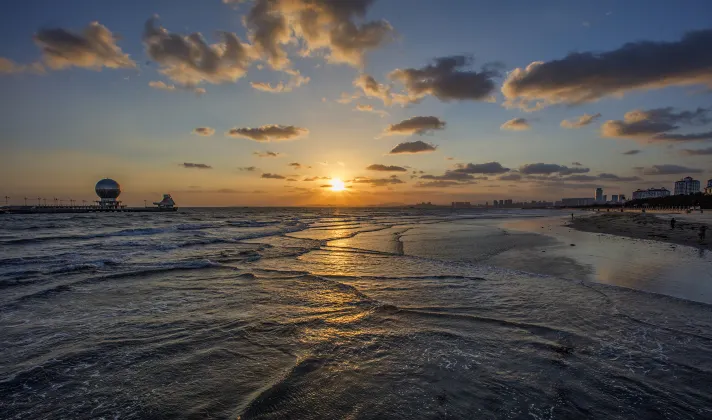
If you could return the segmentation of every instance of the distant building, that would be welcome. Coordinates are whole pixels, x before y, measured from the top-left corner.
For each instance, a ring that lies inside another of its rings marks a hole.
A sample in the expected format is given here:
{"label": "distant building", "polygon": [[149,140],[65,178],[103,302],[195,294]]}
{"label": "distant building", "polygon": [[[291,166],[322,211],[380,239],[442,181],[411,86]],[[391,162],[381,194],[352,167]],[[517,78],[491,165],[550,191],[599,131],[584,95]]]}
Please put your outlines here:
{"label": "distant building", "polygon": [[452,202],[452,208],[471,208],[472,206],[470,202]]}
{"label": "distant building", "polygon": [[604,201],[603,190],[603,189],[599,187],[600,188],[596,188],[595,193],[595,201],[600,203]]}
{"label": "distant building", "polygon": [[694,179],[688,176],[679,181],[675,181],[674,191],[674,195],[688,195],[698,193],[700,192],[700,181]]}
{"label": "distant building", "polygon": [[615,194],[611,196],[611,201],[615,203],[617,203],[619,200],[619,195],[615,195]]}
{"label": "distant building", "polygon": [[619,201],[623,202],[626,201],[626,196],[624,194],[620,194],[619,197]]}
{"label": "distant building", "polygon": [[603,195],[603,199],[602,202],[608,202],[607,195]]}
{"label": "distant building", "polygon": [[707,185],[704,191],[705,194],[708,195],[712,195],[712,179],[711,179],[707,181]]}
{"label": "distant building", "polygon": [[632,193],[632,200],[664,197],[670,196],[670,191],[663,187],[661,188],[651,188],[646,190],[638,189]]}
{"label": "distant building", "polygon": [[590,197],[584,198],[562,198],[561,203],[562,206],[568,207],[581,206],[585,206],[595,204],[596,200]]}
{"label": "distant building", "polygon": [[511,199],[506,199],[504,205],[507,206],[511,206],[513,204],[513,200]]}

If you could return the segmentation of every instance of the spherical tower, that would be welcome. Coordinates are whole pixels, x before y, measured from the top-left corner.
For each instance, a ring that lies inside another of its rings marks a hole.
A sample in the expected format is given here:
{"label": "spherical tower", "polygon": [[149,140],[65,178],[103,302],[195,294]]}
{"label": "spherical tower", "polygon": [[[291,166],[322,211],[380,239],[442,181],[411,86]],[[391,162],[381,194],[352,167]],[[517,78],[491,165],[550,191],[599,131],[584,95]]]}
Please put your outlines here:
{"label": "spherical tower", "polygon": [[119,205],[119,201],[116,200],[121,192],[120,185],[115,181],[111,179],[106,178],[101,180],[96,184],[95,189],[96,194],[100,197],[99,205],[103,207],[116,207]]}

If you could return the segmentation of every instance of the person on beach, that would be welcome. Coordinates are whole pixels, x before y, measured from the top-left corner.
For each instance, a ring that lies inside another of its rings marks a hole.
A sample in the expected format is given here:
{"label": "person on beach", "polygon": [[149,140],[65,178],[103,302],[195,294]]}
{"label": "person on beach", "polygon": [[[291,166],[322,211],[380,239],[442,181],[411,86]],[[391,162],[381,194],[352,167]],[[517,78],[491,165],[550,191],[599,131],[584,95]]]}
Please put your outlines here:
{"label": "person on beach", "polygon": [[575,214],[571,213],[571,218],[572,222],[574,219],[574,215]]}
{"label": "person on beach", "polygon": [[672,218],[670,221],[671,230],[674,230],[676,221],[675,218]]}
{"label": "person on beach", "polygon": [[706,225],[702,225],[700,228],[699,236],[700,242],[704,242],[705,240],[707,227]]}

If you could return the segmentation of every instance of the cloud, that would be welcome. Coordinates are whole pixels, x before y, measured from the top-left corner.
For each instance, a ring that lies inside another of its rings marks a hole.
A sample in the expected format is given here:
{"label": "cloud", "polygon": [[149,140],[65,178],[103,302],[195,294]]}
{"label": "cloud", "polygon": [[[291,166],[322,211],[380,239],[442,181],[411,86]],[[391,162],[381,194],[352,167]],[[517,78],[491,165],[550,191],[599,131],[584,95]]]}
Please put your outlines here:
{"label": "cloud", "polygon": [[322,0],[256,0],[252,8],[246,17],[245,22],[250,32],[250,38],[255,47],[274,69],[286,68],[290,63],[283,46],[290,43],[303,46],[302,55],[311,55],[320,50],[326,51],[327,62],[335,63],[345,63],[358,67],[362,66],[365,53],[369,50],[377,48],[392,39],[393,28],[384,19],[356,24],[355,19],[364,17],[373,0],[354,0],[344,1]]}
{"label": "cloud", "polygon": [[25,65],[19,64],[9,59],[0,56],[0,74],[14,74],[30,72],[40,74],[45,72],[44,66],[40,62],[36,62],[29,65]]}
{"label": "cloud", "polygon": [[622,177],[614,174],[608,173],[602,173],[598,175],[599,179],[612,181],[629,182],[637,181],[641,181],[643,180],[639,177],[635,176],[629,177]]}
{"label": "cloud", "polygon": [[411,135],[415,134],[422,135],[428,132],[431,132],[435,130],[441,130],[445,128],[446,123],[438,118],[433,116],[416,116],[402,121],[396,124],[392,124],[385,130],[384,135]]}
{"label": "cloud", "polygon": [[511,169],[503,167],[499,162],[487,162],[489,163],[477,164],[469,163],[466,165],[459,165],[457,169],[453,170],[456,172],[471,174],[500,174],[508,172]]}
{"label": "cloud", "polygon": [[522,176],[518,173],[510,173],[508,174],[502,175],[498,177],[499,180],[506,181],[518,181],[522,179]]}
{"label": "cloud", "polygon": [[648,168],[642,168],[643,174],[648,175],[668,175],[691,174],[695,174],[705,172],[700,169],[693,168],[672,164],[662,164],[660,165],[653,165]]}
{"label": "cloud", "polygon": [[275,85],[263,82],[252,82],[250,83],[253,88],[264,92],[275,93],[281,93],[290,92],[294,89],[310,82],[310,78],[308,77],[302,76],[299,71],[291,69],[286,69],[285,72],[291,76],[288,83],[280,82]]}
{"label": "cloud", "polygon": [[263,173],[261,176],[261,178],[266,179],[275,179],[282,180],[286,179],[286,177],[278,174],[267,173]]}
{"label": "cloud", "polygon": [[365,104],[357,104],[354,110],[365,112],[373,113],[381,116],[382,118],[389,115],[387,111],[381,110],[375,110],[373,106]]}
{"label": "cloud", "polygon": [[191,132],[194,134],[201,136],[211,136],[213,135],[215,131],[213,128],[207,127],[197,127]]}
{"label": "cloud", "polygon": [[272,125],[265,125],[257,128],[234,128],[229,130],[226,134],[227,136],[236,137],[241,137],[260,142],[279,141],[293,140],[308,134],[310,130],[294,126]]}
{"label": "cloud", "polygon": [[575,166],[583,166],[580,162],[576,161],[577,162],[572,162],[572,165]]}
{"label": "cloud", "polygon": [[641,153],[642,151],[637,149],[633,149],[622,153],[622,154],[627,155],[635,155]]}
{"label": "cloud", "polygon": [[389,152],[389,154],[412,154],[419,153],[432,152],[436,150],[437,146],[430,144],[424,142],[419,140],[419,141],[410,142],[406,142],[400,143]]}
{"label": "cloud", "polygon": [[175,91],[179,89],[183,90],[192,91],[199,96],[206,93],[206,90],[203,88],[195,88],[188,86],[178,86],[171,84],[167,84],[162,81],[149,81],[149,87],[160,90]]}
{"label": "cloud", "polygon": [[390,178],[375,178],[377,179],[366,177],[357,177],[350,181],[355,184],[368,184],[374,187],[380,187],[392,185],[397,184],[401,184],[406,183],[393,174]]}
{"label": "cloud", "polygon": [[682,155],[693,156],[712,155],[712,147],[708,147],[710,148],[700,149],[685,149],[680,151]]}
{"label": "cloud", "polygon": [[239,167],[238,170],[242,171],[253,172],[259,169],[254,166],[250,166],[248,167]]}
{"label": "cloud", "polygon": [[442,175],[423,175],[419,177],[422,179],[448,181],[469,182],[474,180],[475,178],[474,176],[468,173],[448,170]]}
{"label": "cloud", "polygon": [[260,151],[256,151],[252,154],[261,158],[275,158],[279,156],[281,154],[279,153],[269,151],[259,152]]}
{"label": "cloud", "polygon": [[37,32],[34,37],[35,42],[42,52],[43,61],[49,68],[57,70],[65,69],[73,66],[93,70],[100,70],[105,67],[113,69],[126,68],[136,68],[136,63],[116,45],[116,39],[109,29],[97,22],[92,22],[80,33],[73,32],[62,28],[43,29]]}
{"label": "cloud", "polygon": [[320,177],[317,176],[313,177],[308,177],[303,179],[304,182],[310,182],[320,180],[329,180],[332,178],[328,177],[324,177],[326,176]]}
{"label": "cloud", "polygon": [[484,65],[480,72],[466,69],[472,60],[466,56],[459,55],[433,59],[433,63],[421,68],[415,68],[397,69],[389,74],[389,78],[403,84],[410,102],[416,102],[427,95],[431,95],[442,101],[461,100],[492,101],[492,95],[495,89],[495,78],[500,76],[500,71],[492,64]]}
{"label": "cloud", "polygon": [[381,164],[372,164],[365,169],[370,170],[376,171],[393,172],[407,172],[407,169],[403,167],[397,166],[392,166],[394,165],[389,166]]}
{"label": "cloud", "polygon": [[463,183],[455,181],[441,180],[435,180],[437,181],[423,182],[419,182],[415,184],[415,187],[420,188],[446,188],[458,186],[467,185],[467,183]]}
{"label": "cloud", "polygon": [[212,166],[206,164],[200,163],[193,163],[185,162],[181,165],[185,168],[207,169],[212,169]]}
{"label": "cloud", "polygon": [[557,103],[576,104],[595,101],[606,96],[621,96],[634,90],[647,90],[672,86],[701,85],[712,86],[712,51],[709,47],[712,43],[712,29],[687,32],[680,41],[666,42],[644,41],[626,44],[617,49],[601,53],[586,52],[572,53],[561,59],[545,62],[533,62],[525,68],[518,68],[510,72],[501,89],[509,105],[521,107],[530,110]]}
{"label": "cloud", "polygon": [[157,18],[151,18],[145,23],[143,38],[147,55],[161,67],[159,72],[178,84],[185,86],[193,86],[202,82],[217,84],[236,81],[245,75],[250,64],[255,58],[251,46],[242,42],[234,33],[226,32],[219,32],[223,42],[217,44],[209,45],[200,33],[193,33],[186,36],[170,32],[161,26],[157,26]]}
{"label": "cloud", "polygon": [[405,105],[415,100],[406,95],[392,92],[392,87],[377,82],[373,76],[366,74],[361,74],[353,81],[353,85],[362,91],[352,94],[342,93],[341,98],[336,102],[343,103],[348,103],[358,98],[362,95],[367,97],[381,99],[386,106],[390,106],[395,103],[401,105]]}
{"label": "cloud", "polygon": [[712,121],[710,117],[710,109],[701,108],[691,111],[674,112],[672,107],[647,110],[635,110],[627,112],[624,116],[624,120],[610,120],[601,125],[601,133],[603,137],[641,140],[651,142],[670,142],[704,140],[712,140],[712,132],[687,134],[668,133],[681,127],[679,124],[700,125],[706,124]]}
{"label": "cloud", "polygon": [[598,113],[593,115],[585,114],[572,120],[565,120],[561,121],[560,126],[564,128],[572,129],[576,129],[584,127],[594,122],[602,116]]}
{"label": "cloud", "polygon": [[292,162],[287,165],[295,168],[298,169],[302,167],[302,165],[300,163],[296,162]]}
{"label": "cloud", "polygon": [[587,173],[591,170],[588,168],[583,168],[579,167],[575,168],[570,168],[563,165],[539,163],[535,163],[533,164],[527,164],[520,167],[519,172],[526,175],[549,175],[553,173],[557,173],[560,175],[566,175]]}
{"label": "cloud", "polygon": [[531,128],[529,122],[524,118],[515,118],[510,120],[509,120],[504,123],[500,126],[500,129],[505,130],[519,131],[528,130]]}

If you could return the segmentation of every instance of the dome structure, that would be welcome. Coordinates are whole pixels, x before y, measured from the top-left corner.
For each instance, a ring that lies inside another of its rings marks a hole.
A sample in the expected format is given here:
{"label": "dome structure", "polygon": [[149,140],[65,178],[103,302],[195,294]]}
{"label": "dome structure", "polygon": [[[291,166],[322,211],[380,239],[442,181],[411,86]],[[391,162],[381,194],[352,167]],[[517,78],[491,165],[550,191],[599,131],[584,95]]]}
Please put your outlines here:
{"label": "dome structure", "polygon": [[95,189],[96,194],[103,200],[115,200],[119,196],[121,192],[120,185],[115,181],[111,179],[106,178],[101,180],[96,184]]}

